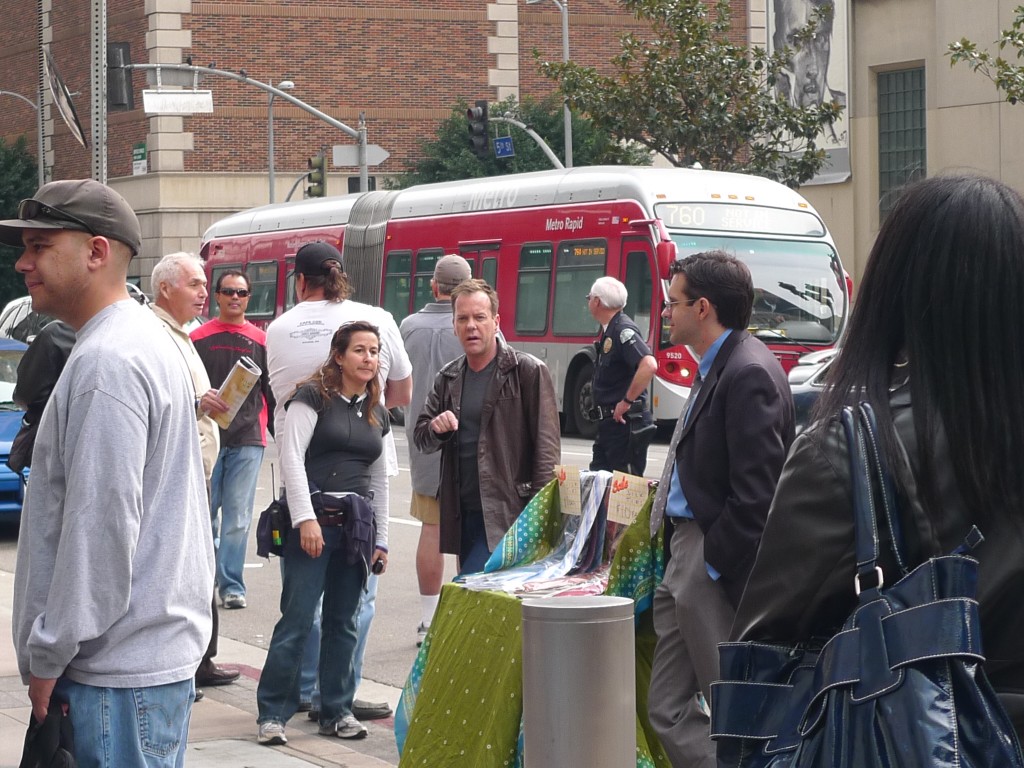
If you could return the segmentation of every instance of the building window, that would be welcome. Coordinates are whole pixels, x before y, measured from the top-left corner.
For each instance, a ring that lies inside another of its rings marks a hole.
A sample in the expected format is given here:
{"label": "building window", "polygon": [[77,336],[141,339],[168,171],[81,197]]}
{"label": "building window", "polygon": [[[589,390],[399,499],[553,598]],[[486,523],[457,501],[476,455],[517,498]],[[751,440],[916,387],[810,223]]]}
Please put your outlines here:
{"label": "building window", "polygon": [[893,206],[906,185],[924,177],[926,172],[925,69],[919,68],[877,73],[879,143],[879,203],[880,215],[883,220]]}
{"label": "building window", "polygon": [[134,109],[134,103],[131,71],[122,67],[131,63],[130,48],[129,43],[108,43],[107,48],[108,88],[108,111],[129,111]]}
{"label": "building window", "polygon": [[[348,185],[348,193],[352,194],[360,192],[360,177],[356,176],[349,176],[347,181]],[[376,176],[368,176],[368,192],[376,191]]]}

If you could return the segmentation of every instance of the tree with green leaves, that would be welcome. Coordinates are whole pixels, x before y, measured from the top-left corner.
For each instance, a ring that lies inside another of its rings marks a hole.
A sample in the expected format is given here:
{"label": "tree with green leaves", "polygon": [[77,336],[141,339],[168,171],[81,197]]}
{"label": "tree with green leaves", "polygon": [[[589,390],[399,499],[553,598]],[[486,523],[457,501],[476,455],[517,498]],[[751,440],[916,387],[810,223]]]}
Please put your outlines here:
{"label": "tree with green leaves", "polygon": [[[389,180],[389,186],[399,189],[418,184],[552,169],[552,163],[530,136],[513,125],[491,121],[489,141],[496,136],[513,136],[515,156],[499,160],[491,151],[486,159],[477,158],[470,146],[465,101],[460,101],[453,109],[451,115],[439,125],[436,136],[422,143],[419,158],[413,161],[408,171]],[[643,147],[631,142],[620,143],[607,132],[596,128],[591,121],[573,116],[574,165],[651,165],[650,153]],[[549,147],[560,157],[564,141],[562,102],[553,97],[540,102],[527,98],[520,103],[512,97],[489,107],[490,118],[509,116],[527,125],[545,140]]]}
{"label": "tree with green leaves", "polygon": [[[38,181],[37,174],[37,160],[26,150],[27,142],[25,137],[21,136],[11,146],[0,136],[0,219],[16,218],[18,205],[21,200],[30,197],[36,190]],[[14,271],[14,264],[22,249],[0,245],[0,308],[10,300],[26,293],[23,279]]]}
{"label": "tree with green leaves", "polygon": [[[541,71],[557,83],[576,113],[583,113],[617,140],[640,143],[678,167],[698,164],[709,169],[747,172],[768,177],[794,187],[812,178],[826,161],[826,152],[820,145],[822,134],[838,119],[843,106],[835,101],[801,107],[775,95],[776,83],[790,66],[790,48],[772,52],[730,41],[731,15],[728,0],[623,0],[623,5],[651,26],[650,36],[630,32],[620,36],[621,51],[612,58],[613,74],[607,75],[573,62],[541,62]],[[835,11],[830,3],[817,4],[813,20],[793,37],[794,46],[810,40]]]}
{"label": "tree with green leaves", "polygon": [[949,44],[947,55],[951,57],[951,66],[962,63],[991,80],[1004,95],[1005,100],[1014,105],[1024,99],[1024,66],[1015,64],[1003,57],[1001,53],[1008,48],[1014,51],[1014,58],[1020,60],[1024,55],[1024,6],[1018,6],[1015,10],[1015,16],[1009,29],[1003,31],[999,40],[994,42],[1000,53],[994,56],[987,51],[978,49],[978,45],[966,38]]}

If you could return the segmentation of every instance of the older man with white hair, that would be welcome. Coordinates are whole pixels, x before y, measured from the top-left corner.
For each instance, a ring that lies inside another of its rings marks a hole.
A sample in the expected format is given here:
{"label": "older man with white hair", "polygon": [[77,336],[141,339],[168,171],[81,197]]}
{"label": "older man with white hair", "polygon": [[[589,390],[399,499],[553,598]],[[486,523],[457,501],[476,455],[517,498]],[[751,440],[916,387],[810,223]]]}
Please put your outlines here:
{"label": "older man with white hair", "polygon": [[657,369],[657,362],[645,340],[646,333],[623,311],[629,297],[625,285],[613,277],[604,276],[595,281],[587,298],[589,312],[603,329],[597,343],[597,355],[592,386],[595,417],[600,420],[592,455],[591,470],[622,471],[642,476],[646,467],[647,447],[656,429],[648,405],[647,390]]}
{"label": "older man with white hair", "polygon": [[[219,453],[219,430],[209,413],[225,412],[229,407],[212,387],[204,365],[190,338],[185,326],[202,313],[208,295],[206,278],[201,260],[194,254],[182,252],[165,255],[152,270],[151,283],[155,298],[153,310],[166,329],[189,368],[194,388],[195,405],[204,472],[207,488]],[[239,677],[239,671],[220,667],[212,661],[217,652],[218,622],[216,595],[214,591],[213,606],[213,630],[209,645],[196,674],[196,688],[229,684]]]}

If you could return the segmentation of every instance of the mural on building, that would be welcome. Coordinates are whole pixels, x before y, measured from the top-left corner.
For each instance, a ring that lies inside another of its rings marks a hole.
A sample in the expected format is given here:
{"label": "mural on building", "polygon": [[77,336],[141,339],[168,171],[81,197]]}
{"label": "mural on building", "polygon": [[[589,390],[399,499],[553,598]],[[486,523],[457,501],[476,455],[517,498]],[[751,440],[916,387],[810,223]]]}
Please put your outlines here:
{"label": "mural on building", "polygon": [[[850,178],[848,97],[849,91],[848,39],[848,0],[773,0],[768,6],[769,41],[772,51],[788,46],[794,51],[790,69],[779,80],[776,87],[780,97],[787,99],[797,106],[805,107],[818,106],[827,101],[837,101],[843,108],[842,117],[824,134],[823,145],[829,155],[829,164],[809,184],[837,183]],[[814,19],[816,11],[821,13],[815,31],[804,40],[798,33]]]}

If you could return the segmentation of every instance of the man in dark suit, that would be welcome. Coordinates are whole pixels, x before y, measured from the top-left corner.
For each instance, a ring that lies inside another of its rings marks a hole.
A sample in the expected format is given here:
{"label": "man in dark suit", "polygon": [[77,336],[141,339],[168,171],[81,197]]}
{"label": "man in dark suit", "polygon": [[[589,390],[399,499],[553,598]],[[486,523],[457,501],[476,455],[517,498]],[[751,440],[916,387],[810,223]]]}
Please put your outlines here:
{"label": "man in dark suit", "polygon": [[743,263],[719,250],[675,261],[663,316],[669,321],[671,342],[688,345],[700,359],[697,377],[673,435],[652,513],[652,536],[664,521],[670,557],[662,583],[655,589],[654,618],[657,640],[648,700],[650,719],[675,768],[713,768],[716,762],[707,713],[710,683],[718,677],[717,643],[727,640],[737,604],[752,566],[774,491],[794,432],[794,412],[786,376],[774,355],[747,331],[754,297],[750,272]]}

